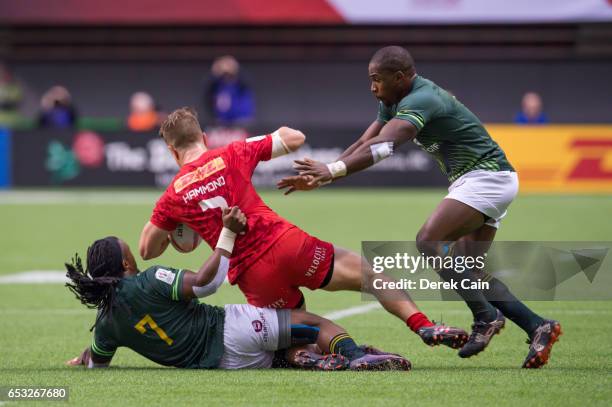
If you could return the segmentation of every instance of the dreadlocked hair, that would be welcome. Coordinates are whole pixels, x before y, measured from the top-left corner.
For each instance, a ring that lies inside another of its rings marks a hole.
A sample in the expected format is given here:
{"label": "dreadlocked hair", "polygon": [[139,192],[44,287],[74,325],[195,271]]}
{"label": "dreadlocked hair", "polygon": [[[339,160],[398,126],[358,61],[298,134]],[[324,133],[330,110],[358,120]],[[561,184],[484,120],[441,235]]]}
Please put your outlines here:
{"label": "dreadlocked hair", "polygon": [[111,316],[116,293],[115,287],[122,278],[123,272],[121,249],[117,238],[109,237],[95,242],[87,250],[87,270],[83,269],[81,258],[76,253],[70,264],[66,263],[67,277],[72,281],[65,284],[81,303],[91,309],[99,309],[96,320],[90,331],[94,328],[99,321],[106,315]]}

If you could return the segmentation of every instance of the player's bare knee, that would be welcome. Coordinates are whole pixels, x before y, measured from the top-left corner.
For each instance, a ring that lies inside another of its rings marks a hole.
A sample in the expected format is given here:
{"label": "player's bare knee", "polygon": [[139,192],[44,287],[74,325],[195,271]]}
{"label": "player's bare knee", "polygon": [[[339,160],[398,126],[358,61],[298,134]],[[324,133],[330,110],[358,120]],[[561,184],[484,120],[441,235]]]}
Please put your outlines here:
{"label": "player's bare knee", "polygon": [[380,279],[381,275],[373,272],[370,268],[363,270],[361,285],[361,291],[367,293],[372,293],[375,291],[375,287],[374,282],[376,279]]}

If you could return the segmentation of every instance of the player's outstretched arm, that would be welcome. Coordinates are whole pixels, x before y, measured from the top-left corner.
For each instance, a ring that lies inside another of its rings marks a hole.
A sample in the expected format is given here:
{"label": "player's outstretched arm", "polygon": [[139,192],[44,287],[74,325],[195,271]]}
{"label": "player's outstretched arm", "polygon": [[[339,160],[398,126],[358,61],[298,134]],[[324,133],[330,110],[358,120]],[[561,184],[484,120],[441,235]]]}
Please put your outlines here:
{"label": "player's outstretched arm", "polygon": [[384,123],[380,121],[376,120],[370,125],[359,139],[345,150],[338,158],[337,160],[342,160],[350,155],[366,142],[374,137],[378,136],[384,125]]}
{"label": "player's outstretched arm", "polygon": [[229,259],[231,255],[236,236],[245,229],[247,222],[246,216],[240,210],[237,206],[230,208],[224,208],[222,216],[224,226],[220,235],[215,249],[211,256],[207,259],[197,272],[185,271],[181,290],[183,298],[204,297],[213,294],[223,282],[227,275],[229,268]]}
{"label": "player's outstretched arm", "polygon": [[160,256],[166,249],[170,241],[168,235],[170,232],[160,228],[149,221],[144,227],[140,237],[139,246],[139,251],[143,260],[148,260]]}
{"label": "player's outstretched arm", "polygon": [[[364,142],[359,146],[349,155],[343,159],[332,163],[326,164],[310,159],[296,160],[294,167],[299,172],[299,176],[312,178],[308,184],[311,189],[316,186],[328,183],[337,178],[363,170],[392,155],[394,148],[402,144],[415,138],[417,133],[417,128],[408,121],[397,119],[392,119],[384,126],[378,135]],[[299,183],[292,186],[296,189],[301,189]]]}
{"label": "player's outstretched arm", "polygon": [[342,161],[346,164],[346,175],[363,170],[392,155],[395,148],[415,138],[417,134],[417,129],[413,124],[407,121],[398,119],[392,119],[385,125],[377,136],[366,141]]}
{"label": "player's outstretched arm", "polygon": [[[281,179],[277,184],[277,188],[282,190],[286,188],[284,194],[287,195],[298,190],[305,191],[318,188],[321,185],[313,182],[314,177],[310,176],[294,175],[296,176],[288,176]],[[366,142],[371,139],[379,135],[380,132],[384,125],[385,124],[377,120],[370,125],[359,139],[345,150],[337,159],[341,160],[354,152]],[[307,160],[313,163],[313,160]]]}

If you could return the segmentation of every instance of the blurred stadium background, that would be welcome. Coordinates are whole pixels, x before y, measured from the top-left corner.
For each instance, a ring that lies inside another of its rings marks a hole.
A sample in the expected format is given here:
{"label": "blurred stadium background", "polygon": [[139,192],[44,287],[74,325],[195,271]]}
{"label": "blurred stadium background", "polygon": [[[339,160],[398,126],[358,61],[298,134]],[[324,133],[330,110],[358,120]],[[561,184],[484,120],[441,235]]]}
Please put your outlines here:
{"label": "blurred stadium background", "polygon": [[[520,175],[521,191],[498,235],[501,240],[607,241],[612,235],[612,2],[608,0],[376,0],[208,0],[90,1],[0,0],[0,224],[5,232],[0,236],[0,385],[70,385],[72,401],[91,405],[159,403],[159,399],[188,403],[205,396],[207,405],[320,404],[342,399],[364,404],[439,404],[475,400],[511,405],[544,403],[609,405],[612,364],[610,302],[537,303],[533,306],[563,321],[566,332],[546,371],[522,373],[517,369],[526,351],[521,332],[512,326],[480,359],[461,361],[445,349],[427,350],[405,328],[378,309],[341,320],[358,338],[407,355],[416,367],[406,378],[390,374],[325,376],[291,372],[251,372],[239,374],[148,370],[154,365],[123,349],[114,362],[123,368],[88,376],[60,366],[88,343],[93,314],[77,303],[57,280],[64,262],[102,235],[119,235],[133,247],[154,203],[177,169],[156,130],[165,113],[186,105],[196,108],[212,144],[219,145],[286,125],[304,130],[308,143],[298,154],[260,165],[253,179],[272,208],[312,234],[358,251],[363,240],[413,240],[418,228],[444,195],[446,182],[433,161],[415,146],[404,146],[394,157],[329,189],[286,197],[272,189],[277,179],[291,172],[291,159],[305,155],[327,161],[332,160],[375,119],[377,101],[370,95],[366,64],[376,49],[392,44],[405,46],[415,58],[418,73],[445,87],[477,115],[504,149]],[[309,309],[325,314],[361,305],[359,294],[307,293]],[[427,303],[422,306],[431,316],[468,327],[470,321],[462,303]],[[169,251],[157,261],[180,267],[196,267],[209,251],[203,248],[188,256]],[[225,286],[212,302],[245,302],[237,288]]]}

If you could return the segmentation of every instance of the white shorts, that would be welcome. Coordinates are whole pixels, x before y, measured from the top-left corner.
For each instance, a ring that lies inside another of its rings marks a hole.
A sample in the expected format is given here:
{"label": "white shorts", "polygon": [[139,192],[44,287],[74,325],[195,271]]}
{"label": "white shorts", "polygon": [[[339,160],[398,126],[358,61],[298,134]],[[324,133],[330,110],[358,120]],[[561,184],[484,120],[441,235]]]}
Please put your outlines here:
{"label": "white shorts", "polygon": [[465,203],[489,217],[485,224],[498,228],[500,220],[506,215],[508,207],[518,193],[519,184],[516,172],[508,171],[500,171],[496,172],[483,170],[474,170],[463,175],[453,182],[448,189],[449,192],[445,199],[453,199]]}
{"label": "white shorts", "polygon": [[275,350],[288,348],[290,344],[291,326],[291,310],[285,309],[283,310],[260,308],[246,304],[236,304],[232,305],[225,305],[224,334],[224,351],[219,367],[223,369],[268,368],[272,365]]}

